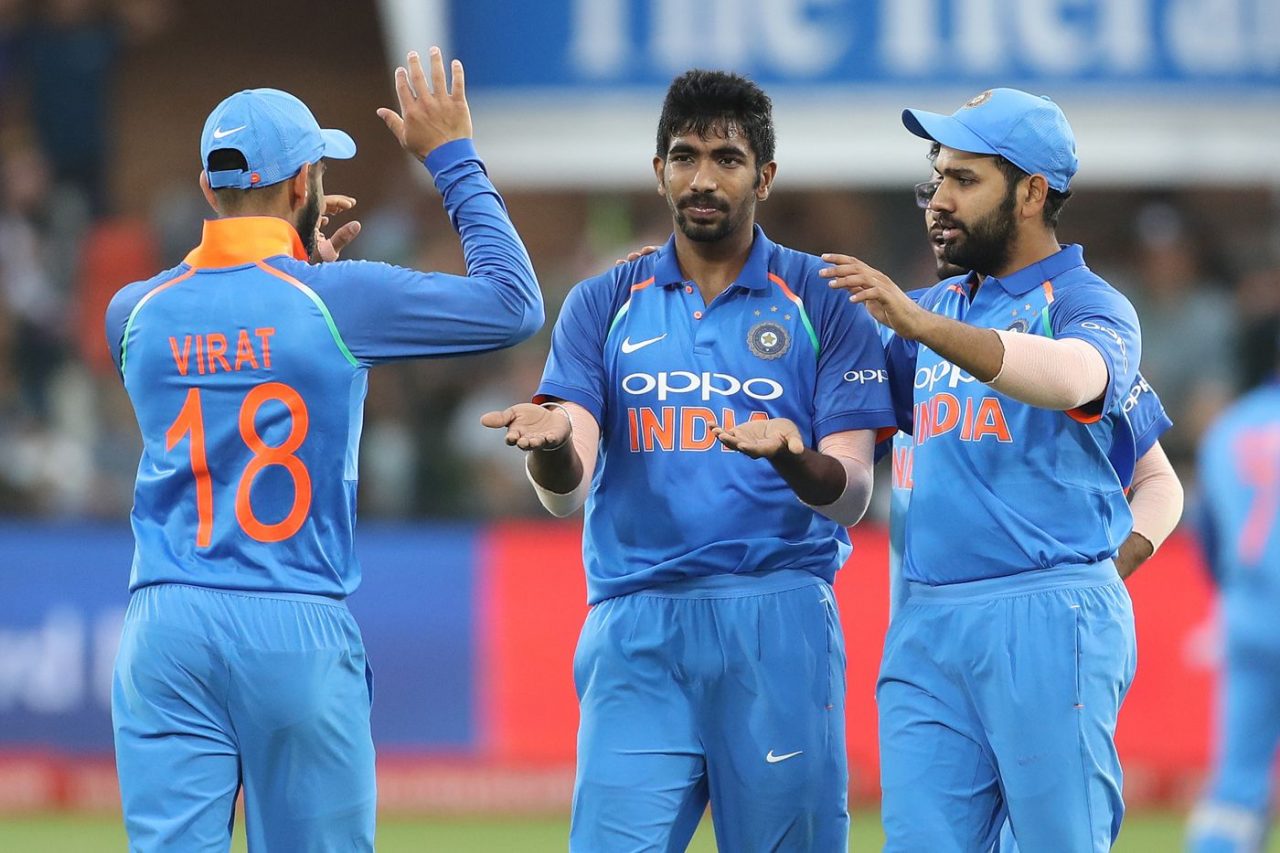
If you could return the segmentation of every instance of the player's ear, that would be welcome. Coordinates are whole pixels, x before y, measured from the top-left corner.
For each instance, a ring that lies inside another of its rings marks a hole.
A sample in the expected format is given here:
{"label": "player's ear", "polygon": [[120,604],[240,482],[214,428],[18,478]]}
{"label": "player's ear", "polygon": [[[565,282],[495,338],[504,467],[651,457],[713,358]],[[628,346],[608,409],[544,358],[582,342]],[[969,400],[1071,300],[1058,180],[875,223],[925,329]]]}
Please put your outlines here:
{"label": "player's ear", "polygon": [[311,164],[304,164],[299,171],[290,181],[290,210],[296,210],[304,206],[307,202],[310,189],[310,178]]}
{"label": "player's ear", "polygon": [[774,179],[777,171],[777,165],[776,161],[770,161],[761,168],[755,192],[758,201],[765,201],[768,197]]}
{"label": "player's ear", "polygon": [[202,170],[199,176],[199,184],[203,195],[208,203],[215,212],[221,214],[216,197],[209,183],[207,172]]}
{"label": "player's ear", "polygon": [[664,177],[665,159],[655,155],[653,162],[654,173],[657,180],[657,190],[658,194],[665,197],[667,193],[666,192]]}
{"label": "player's ear", "polygon": [[1037,219],[1041,217],[1043,208],[1048,196],[1049,188],[1046,177],[1039,174],[1033,174],[1024,179],[1026,184],[1021,192],[1023,212],[1024,216]]}

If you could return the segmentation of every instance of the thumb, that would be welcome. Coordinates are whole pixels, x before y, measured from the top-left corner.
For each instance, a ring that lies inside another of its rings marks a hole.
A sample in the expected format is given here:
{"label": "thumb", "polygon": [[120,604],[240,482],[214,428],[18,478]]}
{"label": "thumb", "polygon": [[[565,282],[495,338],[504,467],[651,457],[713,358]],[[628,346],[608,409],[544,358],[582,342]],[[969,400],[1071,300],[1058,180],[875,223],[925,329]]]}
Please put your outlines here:
{"label": "thumb", "polygon": [[512,409],[509,408],[501,411],[490,411],[481,416],[480,422],[483,426],[496,429],[505,427],[510,424],[512,420]]}
{"label": "thumb", "polygon": [[361,224],[357,221],[353,221],[345,224],[336,231],[329,240],[335,252],[340,252],[361,232]]}
{"label": "thumb", "polygon": [[382,119],[390,131],[395,135],[397,139],[403,139],[404,127],[404,121],[395,111],[389,108],[378,108],[376,112],[378,116]]}
{"label": "thumb", "polygon": [[803,453],[804,449],[804,444],[798,435],[792,434],[787,437],[787,449],[794,455],[799,455]]}

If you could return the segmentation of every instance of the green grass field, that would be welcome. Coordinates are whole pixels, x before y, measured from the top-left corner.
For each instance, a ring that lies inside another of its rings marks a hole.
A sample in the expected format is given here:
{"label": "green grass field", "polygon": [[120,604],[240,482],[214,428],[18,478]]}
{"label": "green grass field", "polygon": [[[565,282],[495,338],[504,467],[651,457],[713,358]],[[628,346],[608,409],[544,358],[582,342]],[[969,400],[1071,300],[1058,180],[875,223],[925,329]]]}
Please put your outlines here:
{"label": "green grass field", "polygon": [[[533,819],[466,819],[385,817],[379,820],[378,849],[381,853],[417,853],[424,850],[476,853],[519,851],[523,853],[549,853],[566,850],[567,821],[561,818]],[[0,851],[50,851],[54,853],[101,853],[126,850],[125,836],[117,818],[109,816],[48,815],[32,817],[0,817]],[[1183,815],[1168,813],[1142,812],[1130,815],[1115,850],[1119,853],[1175,853],[1182,848]],[[879,851],[882,840],[875,813],[861,812],[854,814],[854,830],[849,848],[853,851]],[[689,850],[699,853],[716,851],[709,822],[702,827]],[[238,832],[232,850],[245,851],[243,836]],[[1280,853],[1280,838],[1273,839],[1268,853]]]}

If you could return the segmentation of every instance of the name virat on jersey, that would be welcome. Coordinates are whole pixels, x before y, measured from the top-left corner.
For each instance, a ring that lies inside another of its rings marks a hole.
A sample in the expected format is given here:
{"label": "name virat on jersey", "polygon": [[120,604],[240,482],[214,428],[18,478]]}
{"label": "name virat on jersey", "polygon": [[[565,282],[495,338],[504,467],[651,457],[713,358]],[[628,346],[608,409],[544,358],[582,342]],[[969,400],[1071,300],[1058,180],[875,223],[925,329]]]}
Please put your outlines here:
{"label": "name virat on jersey", "polygon": [[245,369],[271,369],[271,338],[276,332],[275,327],[259,327],[252,330],[241,328],[233,335],[236,341],[234,355],[229,357],[229,336],[221,332],[208,332],[183,335],[180,343],[177,336],[169,336],[168,341],[176,368],[181,376],[188,376],[193,368],[198,375],[215,374],[219,372],[238,372]]}

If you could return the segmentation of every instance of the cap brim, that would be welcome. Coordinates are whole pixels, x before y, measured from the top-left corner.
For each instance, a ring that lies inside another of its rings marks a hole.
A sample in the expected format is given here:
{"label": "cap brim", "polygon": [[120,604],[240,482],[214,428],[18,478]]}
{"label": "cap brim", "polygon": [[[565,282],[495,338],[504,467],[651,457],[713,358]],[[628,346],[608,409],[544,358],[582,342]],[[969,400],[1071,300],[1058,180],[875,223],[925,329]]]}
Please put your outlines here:
{"label": "cap brim", "polygon": [[351,137],[343,131],[335,129],[321,129],[320,132],[324,145],[323,157],[333,159],[350,159],[356,154],[356,145]]}
{"label": "cap brim", "polygon": [[953,116],[939,114],[921,110],[905,109],[902,114],[902,123],[911,133],[919,137],[937,142],[943,146],[960,151],[981,154],[998,154],[997,150]]}

